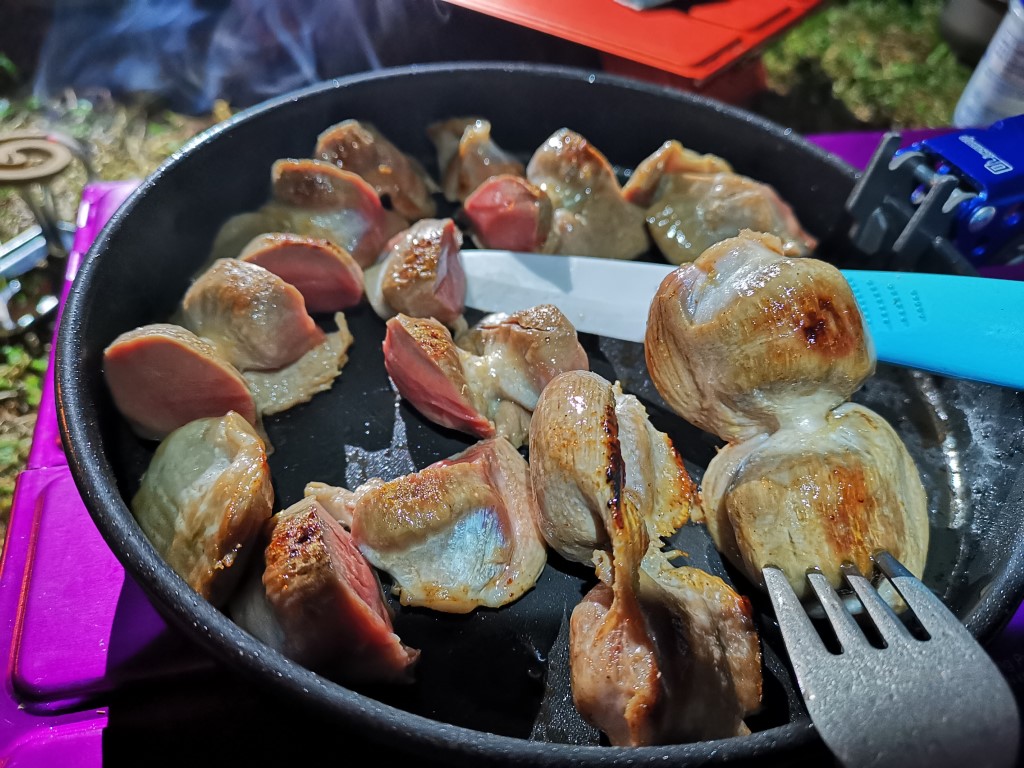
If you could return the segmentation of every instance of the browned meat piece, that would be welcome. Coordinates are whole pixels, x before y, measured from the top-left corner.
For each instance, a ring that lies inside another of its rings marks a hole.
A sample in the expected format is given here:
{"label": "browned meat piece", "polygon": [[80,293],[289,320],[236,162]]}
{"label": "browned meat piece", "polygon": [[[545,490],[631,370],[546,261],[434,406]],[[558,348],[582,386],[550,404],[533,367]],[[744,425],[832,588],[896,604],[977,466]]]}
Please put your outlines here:
{"label": "browned meat piece", "polygon": [[600,581],[574,610],[570,622],[570,666],[574,703],[583,717],[606,733],[613,746],[638,746],[722,738],[748,733],[742,718],[760,705],[761,679],[760,650],[748,603],[720,579],[693,568],[673,568],[655,547],[650,547],[645,527],[629,500],[611,504],[604,516],[611,547],[611,557],[602,552],[595,556]]}
{"label": "browned meat piece", "polygon": [[258,424],[258,413],[253,397],[240,373],[219,355],[213,346],[184,328],[168,324],[152,324],[120,335],[104,352],[104,375],[116,406],[137,434],[143,438],[159,440],[188,423],[204,417],[222,416],[233,410],[252,425]]}
{"label": "browned meat piece", "polygon": [[523,176],[525,172],[523,164],[497,146],[491,138],[491,123],[481,118],[468,117],[451,119],[430,125],[426,131],[438,150],[438,166],[442,172],[442,191],[450,202],[462,202],[485,181],[494,176],[502,175]]}
{"label": "browned meat piece", "polygon": [[393,630],[389,613],[376,575],[354,543],[351,535],[312,498],[305,498],[275,516],[265,556],[266,566],[263,577],[266,596],[283,633],[283,652],[300,663],[328,673],[345,682],[409,682],[419,652],[404,645]]}
{"label": "browned meat piece", "polygon": [[613,388],[620,449],[627,473],[623,492],[639,513],[653,539],[671,536],[688,521],[691,515],[700,516],[700,508],[697,488],[683,465],[682,460],[668,436],[654,428],[644,407],[635,396],[623,393],[617,382]]}
{"label": "browned meat piece", "polygon": [[627,500],[645,524],[652,539],[670,536],[690,518],[691,509],[697,505],[696,488],[667,436],[653,428],[641,403],[595,373],[577,369],[557,376],[542,390],[530,428],[530,451],[531,473],[538,502],[540,527],[549,545],[565,558],[580,562],[591,562],[595,550],[609,547],[604,516],[622,500]]}
{"label": "browned meat piece", "polygon": [[290,365],[275,371],[248,371],[243,374],[261,415],[272,415],[309,401],[314,395],[330,388],[348,360],[347,353],[354,340],[348,328],[345,317],[341,312],[335,315],[338,331],[327,334],[323,341]]}
{"label": "browned meat piece", "polygon": [[579,342],[575,329],[565,316],[554,305],[539,305],[511,314],[500,313],[487,316],[455,340],[459,346],[475,355],[487,358],[482,374],[488,379],[499,379],[503,397],[514,401],[531,411],[535,408],[540,391],[557,375],[567,370],[585,370],[589,364],[588,357]]}
{"label": "browned meat piece", "polygon": [[821,414],[847,399],[875,369],[875,354],[850,287],[836,267],[813,259],[794,259],[783,256],[778,238],[746,232],[713,246],[692,263],[684,265],[665,278],[652,303],[647,327],[645,355],[652,380],[669,405],[689,422],[734,442]]}
{"label": "browned meat piece", "polygon": [[626,199],[645,208],[649,230],[659,249],[668,261],[677,264],[692,261],[709,247],[746,229],[775,235],[782,239],[784,253],[789,256],[806,256],[816,247],[816,239],[803,230],[789,206],[781,200],[772,187],[735,173],[725,161],[713,155],[701,155],[686,149],[678,141],[669,141],[639,165],[624,189]]}
{"label": "browned meat piece", "polygon": [[474,240],[482,247],[524,252],[550,252],[556,244],[556,238],[551,235],[554,209],[550,199],[544,192],[524,178],[506,175],[492,177],[483,183],[465,200],[464,211],[472,226]]}
{"label": "browned meat piece", "polygon": [[233,411],[223,416],[196,420],[172,432],[159,446],[132,502],[132,510],[143,531],[161,556],[192,588],[215,605],[223,605],[238,582],[264,522],[270,517],[274,496],[263,443],[246,420]]}
{"label": "browned meat piece", "polygon": [[263,267],[297,289],[302,295],[307,311],[311,313],[337,312],[359,304],[363,294],[363,272],[351,255],[327,239],[288,233],[268,233],[259,235],[249,242],[238,256],[241,260]]}
{"label": "browned meat piece", "polygon": [[709,464],[703,486],[708,528],[718,548],[753,582],[762,584],[761,567],[770,564],[783,569],[798,595],[810,595],[804,576],[808,568],[819,567],[836,587],[841,584],[840,564],[853,561],[864,573],[872,573],[871,555],[879,550],[888,550],[918,576],[923,573],[929,538],[926,494],[913,461],[896,433],[879,415],[859,405],[848,403],[797,428],[789,428],[724,448]]}
{"label": "browned meat piece", "polygon": [[388,320],[383,349],[385,366],[398,391],[428,419],[442,426],[485,438],[495,436],[495,425],[480,411],[483,405],[471,390],[465,376],[462,364],[463,352],[456,347],[448,330],[437,321],[429,318],[412,318],[401,314]]}
{"label": "browned meat piece", "polygon": [[604,519],[610,507],[622,497],[622,463],[612,387],[602,377],[588,371],[572,371],[555,378],[541,393],[530,429],[530,457],[531,475],[538,504],[540,528],[548,544],[566,559],[586,563],[592,562],[594,550],[608,548],[609,542]]}
{"label": "browned meat piece", "polygon": [[414,317],[431,317],[448,326],[456,326],[462,319],[466,287],[466,278],[458,255],[462,245],[462,234],[451,219],[424,219],[391,239],[376,265],[367,270],[366,281],[367,296],[378,315],[385,319],[401,313]]}
{"label": "browned meat piece", "polygon": [[352,256],[360,266],[365,268],[374,262],[389,237],[396,231],[396,222],[384,209],[374,189],[360,176],[323,161],[284,159],[276,162],[271,170],[274,201],[262,210],[263,219],[273,226],[262,231],[288,231],[329,239]]}
{"label": "browned meat piece", "polygon": [[417,162],[403,153],[371,125],[354,120],[346,120],[320,133],[314,154],[316,158],[332,163],[365,179],[381,198],[387,197],[396,212],[411,221],[436,215],[436,206],[430,194],[437,188]]}
{"label": "browned meat piece", "polygon": [[497,438],[480,442],[468,450],[411,475],[388,482],[372,482],[354,491],[351,501],[352,535],[369,561],[394,577],[402,604],[464,614],[482,606],[496,608],[516,600],[533,587],[546,562],[545,546],[535,523],[535,504],[527,463],[505,439]]}
{"label": "browned meat piece", "polygon": [[555,209],[553,220],[554,252],[598,257],[628,259],[635,258],[647,250],[649,243],[642,210],[625,199],[614,171],[605,157],[582,136],[567,129],[562,129],[550,137],[534,154],[527,167],[527,178],[549,196]]}
{"label": "browned meat piece", "polygon": [[275,370],[290,364],[324,340],[324,334],[306,311],[302,295],[294,288],[269,271],[256,265],[234,259],[221,259],[195,281],[183,299],[183,325],[213,343],[224,358],[241,370]]}
{"label": "browned meat piece", "polygon": [[457,347],[447,329],[433,320],[417,320],[401,315],[388,321],[384,345],[385,365],[400,394],[429,419],[439,424],[483,437],[502,435],[518,447],[528,436],[530,417],[541,391],[553,377],[565,370],[588,367],[587,358],[570,323],[555,307],[544,305],[510,315],[491,316],[459,338]]}

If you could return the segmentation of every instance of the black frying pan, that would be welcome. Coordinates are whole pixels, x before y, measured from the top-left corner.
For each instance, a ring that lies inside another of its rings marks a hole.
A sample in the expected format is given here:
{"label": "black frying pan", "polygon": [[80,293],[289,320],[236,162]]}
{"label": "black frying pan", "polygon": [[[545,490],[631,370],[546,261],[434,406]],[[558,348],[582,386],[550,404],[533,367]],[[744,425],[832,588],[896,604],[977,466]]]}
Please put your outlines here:
{"label": "black frying pan", "polygon": [[[370,121],[436,174],[436,166],[424,127],[434,120],[472,113],[490,118],[498,143],[527,157],[551,132],[566,125],[580,132],[622,169],[630,169],[668,138],[726,157],[738,171],[772,184],[823,244],[819,255],[843,266],[864,266],[848,246],[843,204],[855,180],[854,170],[787,131],[752,115],[679,92],[586,72],[529,66],[463,65],[398,69],[326,83],[249,110],[198,137],[147,180],[104,230],[83,265],[63,317],[57,352],[58,397],[62,432],[73,474],[94,519],[113,551],[171,621],[221,659],[274,690],[386,744],[465,763],[549,765],[688,765],[706,762],[775,763],[821,758],[822,751],[791,684],[781,645],[763,598],[755,596],[766,657],[765,711],[751,721],[754,735],[717,742],[633,750],[529,740],[539,711],[554,705],[545,693],[545,672],[556,685],[565,672],[556,641],[562,621],[592,580],[592,573],[553,557],[535,590],[511,607],[459,617],[401,608],[395,626],[406,642],[425,651],[414,687],[348,689],[306,670],[260,644],[185,586],[149,546],[126,506],[155,447],[134,438],[111,404],[101,374],[102,349],[121,332],[168,317],[206,257],[214,235],[228,216],[257,208],[269,195],[269,167],[277,158],[309,156],[320,130],[349,117]],[[1024,402],[1020,394],[986,385],[949,381],[885,366],[854,398],[876,409],[897,428],[918,464],[930,496],[932,543],[925,579],[982,641],[999,629],[1021,599],[1023,581],[1024,475],[1015,456],[1024,448]],[[396,406],[380,357],[383,324],[364,305],[348,314],[356,341],[350,361],[332,391],[267,423],[277,453],[270,459],[279,509],[295,502],[310,479],[346,485],[360,478],[360,464],[386,458],[390,446],[420,467],[467,447],[466,437],[432,427],[405,405]],[[642,397],[658,427],[670,432],[697,477],[715,450],[715,441],[668,413],[646,378],[640,347],[585,337],[595,369]],[[687,549],[709,567],[730,576],[699,531],[688,531]],[[547,739],[587,742],[570,728],[558,730],[558,711],[543,722]],[[923,265],[931,271],[952,271],[954,265],[937,262]]]}

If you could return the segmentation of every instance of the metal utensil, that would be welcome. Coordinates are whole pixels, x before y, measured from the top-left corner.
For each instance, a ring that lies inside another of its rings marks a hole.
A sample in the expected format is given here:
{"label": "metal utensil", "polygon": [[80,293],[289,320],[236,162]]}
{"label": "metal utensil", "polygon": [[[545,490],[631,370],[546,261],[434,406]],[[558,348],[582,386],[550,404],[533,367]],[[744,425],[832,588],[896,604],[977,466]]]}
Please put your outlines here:
{"label": "metal utensil", "polygon": [[844,765],[860,768],[965,766],[996,768],[1015,765],[1019,736],[1019,716],[1012,692],[992,660],[941,601],[890,554],[881,552],[874,560],[913,613],[928,639],[915,637],[870,582],[852,566],[843,566],[845,580],[865,610],[860,614],[884,642],[884,648],[872,644],[823,573],[811,572],[807,576],[842,651],[831,653],[822,640],[780,568],[764,567],[763,573],[795,675],[812,720],[822,739]]}
{"label": "metal utensil", "polygon": [[[863,314],[880,361],[941,374],[1024,390],[1024,282],[965,276],[883,271],[843,270]],[[664,264],[630,262],[574,256],[534,254],[482,249],[462,251],[461,257],[467,276],[466,305],[482,310],[512,312],[544,302],[556,305],[578,330],[635,342],[643,342],[650,303],[662,279],[676,267]]]}

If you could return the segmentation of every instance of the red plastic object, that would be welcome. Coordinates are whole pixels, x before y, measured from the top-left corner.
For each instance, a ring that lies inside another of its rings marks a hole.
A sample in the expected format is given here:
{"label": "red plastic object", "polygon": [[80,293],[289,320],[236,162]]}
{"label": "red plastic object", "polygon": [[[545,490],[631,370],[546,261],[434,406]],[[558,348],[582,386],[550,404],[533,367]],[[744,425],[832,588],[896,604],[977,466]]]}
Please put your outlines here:
{"label": "red plastic object", "polygon": [[822,0],[720,0],[687,4],[686,10],[670,6],[640,11],[631,9],[612,0],[446,0],[451,3],[593,48],[611,56],[682,77],[697,89],[721,71],[757,50],[767,41],[815,9]]}

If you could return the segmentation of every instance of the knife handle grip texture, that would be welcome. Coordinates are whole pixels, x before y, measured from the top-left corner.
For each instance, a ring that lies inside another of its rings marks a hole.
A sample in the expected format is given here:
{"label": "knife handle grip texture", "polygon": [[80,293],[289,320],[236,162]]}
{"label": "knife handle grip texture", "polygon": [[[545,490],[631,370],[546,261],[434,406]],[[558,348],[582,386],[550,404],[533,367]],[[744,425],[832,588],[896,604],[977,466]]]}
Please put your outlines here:
{"label": "knife handle grip texture", "polygon": [[1024,282],[920,273],[844,271],[868,325],[879,359],[952,377],[971,379],[1024,390]]}

